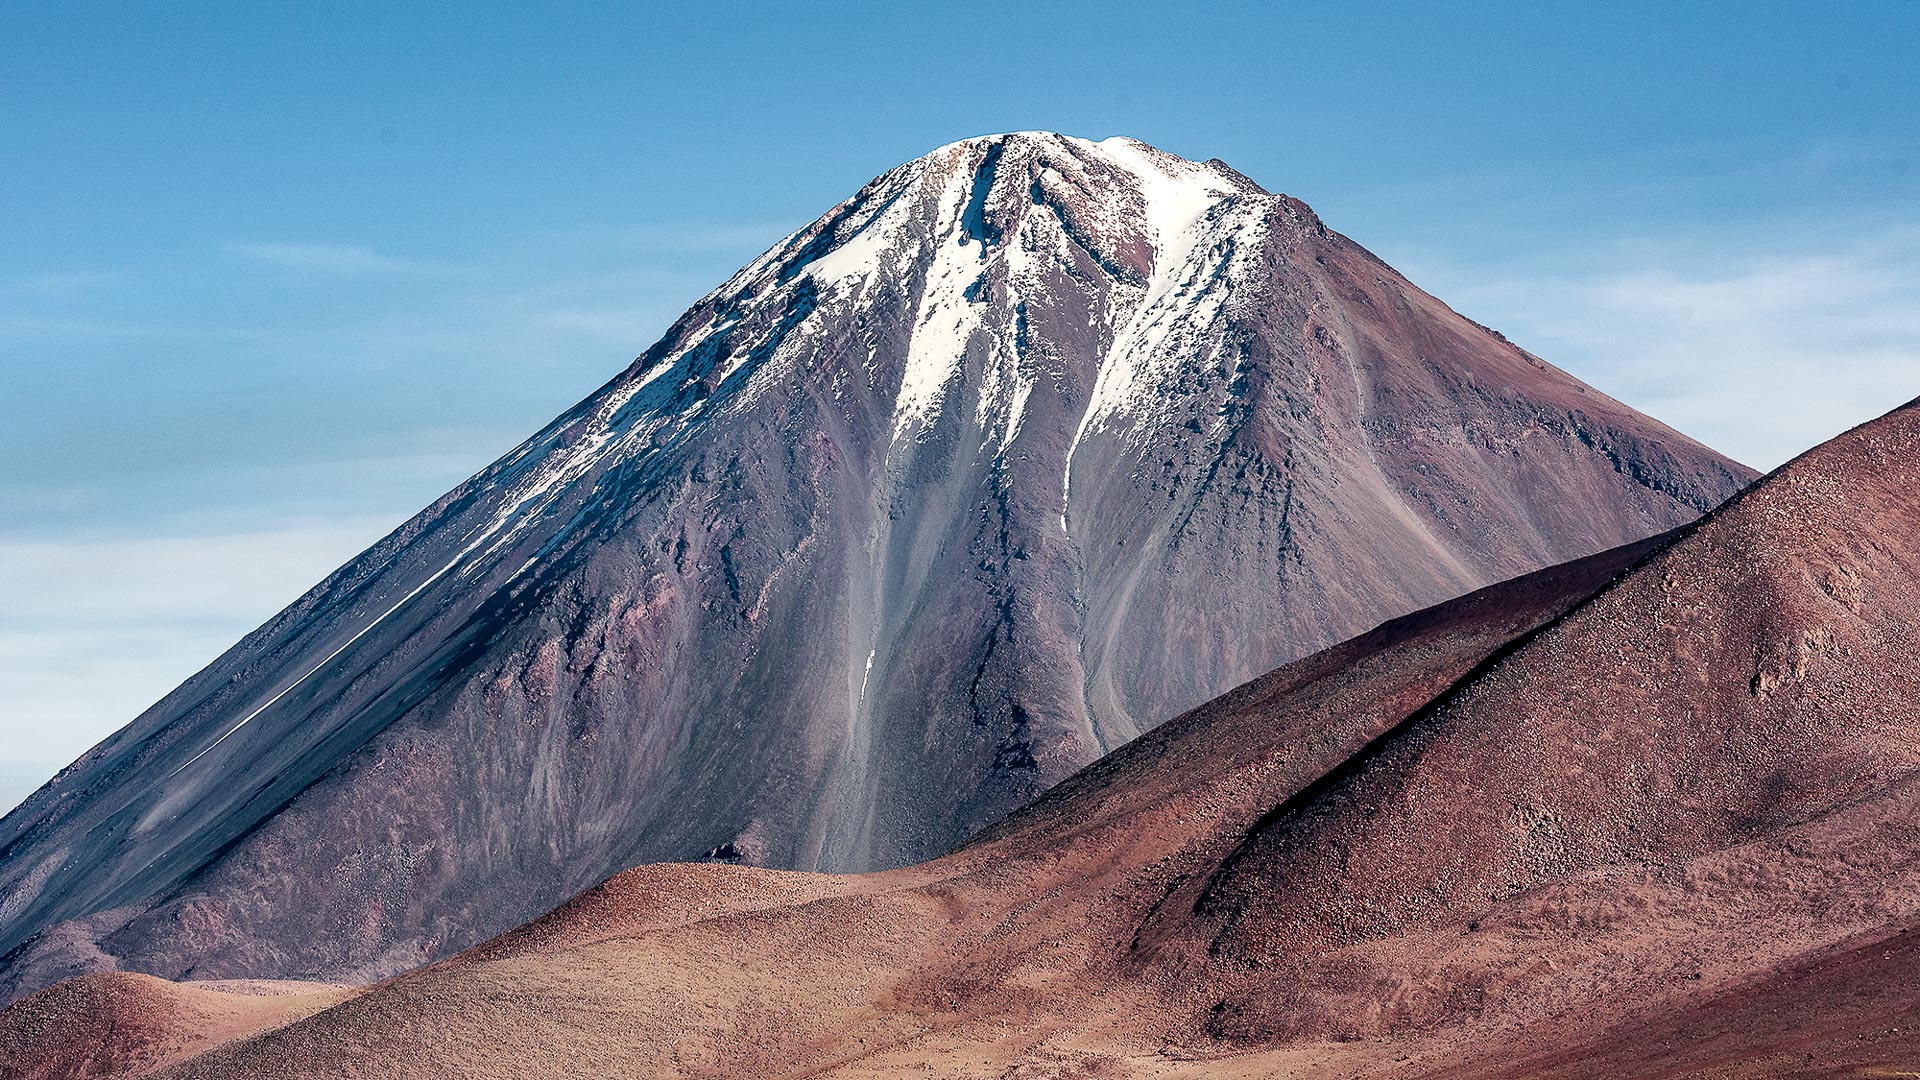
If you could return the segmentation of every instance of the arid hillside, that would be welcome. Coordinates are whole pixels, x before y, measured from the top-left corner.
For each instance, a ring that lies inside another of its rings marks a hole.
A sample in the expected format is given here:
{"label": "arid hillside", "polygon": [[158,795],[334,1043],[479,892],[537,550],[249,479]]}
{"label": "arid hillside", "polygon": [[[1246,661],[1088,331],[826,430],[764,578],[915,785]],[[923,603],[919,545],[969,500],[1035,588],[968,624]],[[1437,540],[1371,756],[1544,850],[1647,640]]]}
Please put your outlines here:
{"label": "arid hillside", "polygon": [[[1081,773],[952,855],[900,871],[841,877],[711,865],[650,865],[623,874],[527,927],[278,1029],[236,1040],[162,1071],[168,1077],[320,1076],[1171,1077],[1893,1076],[1920,1063],[1920,971],[1913,927],[1920,918],[1920,641],[1920,407],[1909,406],[1808,453],[1690,529],[1502,584],[1403,619],[1268,675],[1166,725]],[[68,1017],[22,1039],[18,1006],[0,1019],[14,1053],[57,1058],[90,1013],[72,994]]]}

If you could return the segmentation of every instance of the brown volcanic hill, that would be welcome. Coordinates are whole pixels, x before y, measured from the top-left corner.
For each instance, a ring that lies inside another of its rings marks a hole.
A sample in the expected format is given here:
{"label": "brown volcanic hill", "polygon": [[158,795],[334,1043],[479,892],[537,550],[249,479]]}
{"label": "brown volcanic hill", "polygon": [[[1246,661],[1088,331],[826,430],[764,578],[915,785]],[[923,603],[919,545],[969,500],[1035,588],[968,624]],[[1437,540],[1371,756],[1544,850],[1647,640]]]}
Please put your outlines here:
{"label": "brown volcanic hill", "polygon": [[0,1075],[10,1080],[53,1080],[70,1077],[139,1076],[221,1044],[283,1025],[345,1001],[357,992],[354,988],[306,983],[241,982],[177,983],[134,973],[106,973],[73,979],[24,998],[8,1009],[0,1026]]}
{"label": "brown volcanic hill", "polygon": [[[1920,588],[1920,410],[1911,407],[1825,446],[1742,496],[1618,584],[1378,738],[1365,750],[1273,810],[1210,878],[1182,897],[1181,932],[1201,927],[1209,952],[1288,969],[1306,955],[1356,978],[1385,942],[1456,925],[1504,902],[1535,903],[1546,889],[1637,890],[1644,901],[1670,888],[1701,888],[1684,877],[1697,862],[1761,877],[1769,920],[1827,921],[1827,929],[1897,911],[1878,887],[1829,912],[1832,868],[1806,851],[1823,837],[1889,829],[1888,806],[1905,804],[1920,756]],[[1366,1030],[1342,1002],[1322,1002],[1323,1022],[1265,986],[1228,997],[1220,1028],[1264,1039],[1276,1030]],[[1848,870],[1912,859],[1911,843],[1847,854]],[[1792,937],[1755,919],[1749,951]],[[1591,910],[1594,940],[1625,912]],[[1398,1005],[1415,1015],[1442,1003],[1407,1000]]]}
{"label": "brown volcanic hill", "polygon": [[1024,133],[965,140],[889,171],[714,290],[609,384],[343,568],[0,820],[0,1002],[74,973],[125,968],[172,977],[380,978],[481,942],[640,862],[710,858],[801,870],[871,870],[935,856],[1151,725],[1279,665],[1478,586],[1660,533],[1720,503],[1752,474],[1450,311],[1289,197],[1270,193],[1218,162],[1192,163],[1135,142]]}
{"label": "brown volcanic hill", "polygon": [[1270,674],[1135,741],[946,858],[860,877],[783,873],[743,867],[656,865],[625,873],[529,926],[296,1023],[223,1046],[164,1071],[167,1077],[319,1076],[1174,1077],[1893,1076],[1920,1066],[1920,698],[1920,402],[1809,452],[1693,528],[1502,584],[1416,614]]}

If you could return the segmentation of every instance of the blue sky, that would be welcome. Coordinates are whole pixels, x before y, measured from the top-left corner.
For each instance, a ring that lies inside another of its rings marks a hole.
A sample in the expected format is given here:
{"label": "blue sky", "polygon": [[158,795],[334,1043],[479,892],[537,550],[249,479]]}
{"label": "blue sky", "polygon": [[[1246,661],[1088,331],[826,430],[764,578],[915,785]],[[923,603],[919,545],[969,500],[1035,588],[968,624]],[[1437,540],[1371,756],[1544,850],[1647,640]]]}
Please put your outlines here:
{"label": "blue sky", "polygon": [[215,4],[11,4],[0,18],[0,361],[8,422],[0,426],[0,808],[133,715],[364,545],[586,393],[650,344],[678,311],[753,255],[892,165],[955,138],[1016,128],[1137,137],[1192,158],[1220,157],[1272,189],[1293,193],[1450,304],[1615,395],[1763,468],[1920,392],[1920,5],[1633,4],[1349,5],[540,5]]}

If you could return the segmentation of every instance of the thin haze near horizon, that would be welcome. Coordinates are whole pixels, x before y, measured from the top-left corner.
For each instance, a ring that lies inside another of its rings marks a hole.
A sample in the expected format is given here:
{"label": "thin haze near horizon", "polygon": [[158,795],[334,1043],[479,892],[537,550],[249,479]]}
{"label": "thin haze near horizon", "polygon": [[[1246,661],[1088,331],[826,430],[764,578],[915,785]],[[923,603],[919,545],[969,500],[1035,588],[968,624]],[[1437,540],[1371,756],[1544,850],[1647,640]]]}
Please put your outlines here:
{"label": "thin haze near horizon", "polygon": [[960,137],[1021,128],[1136,137],[1190,158],[1220,157],[1269,188],[1296,195],[1432,293],[1590,383],[1762,469],[1920,393],[1920,94],[1912,61],[1920,8],[1898,3],[1844,5],[1815,17],[1780,6],[1618,4],[1575,17],[1527,5],[1239,7],[975,4],[914,7],[843,5],[835,13],[753,6],[681,11],[533,7],[457,17],[426,5],[270,11],[251,5],[49,7],[0,13],[0,120],[12,152],[0,157],[0,359],[11,417],[0,441],[0,810],[150,704],[354,553],[597,386],[652,342],[680,310],[759,251],[893,165]]}

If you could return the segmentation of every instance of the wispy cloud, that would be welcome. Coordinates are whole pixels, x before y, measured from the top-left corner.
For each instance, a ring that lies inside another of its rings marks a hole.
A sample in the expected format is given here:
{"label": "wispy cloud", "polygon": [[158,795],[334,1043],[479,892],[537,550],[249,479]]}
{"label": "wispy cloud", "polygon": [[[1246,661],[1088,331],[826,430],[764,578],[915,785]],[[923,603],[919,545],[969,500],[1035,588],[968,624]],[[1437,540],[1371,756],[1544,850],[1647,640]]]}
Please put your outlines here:
{"label": "wispy cloud", "polygon": [[132,538],[72,536],[57,540],[0,538],[0,726],[9,736],[0,746],[0,814],[63,764],[122,726],[395,524],[386,517],[359,517],[202,535],[180,534]]}
{"label": "wispy cloud", "polygon": [[788,221],[779,223],[731,224],[709,223],[702,224],[684,223],[655,230],[648,239],[663,251],[748,252],[757,254],[780,240],[802,223]]}
{"label": "wispy cloud", "polygon": [[454,264],[390,256],[362,246],[324,243],[233,243],[227,249],[245,257],[282,268],[338,274],[431,275],[457,272],[460,268]]}
{"label": "wispy cloud", "polygon": [[114,283],[120,275],[107,271],[72,271],[67,272],[35,274],[11,279],[3,283],[8,291],[40,297],[73,295],[100,286]]}
{"label": "wispy cloud", "polygon": [[1594,272],[1486,273],[1486,268],[1428,267],[1426,276],[1450,303],[1623,400],[1756,467],[1770,468],[1823,440],[1920,395],[1920,228],[1897,228],[1869,237],[1836,240],[1832,245],[1725,256],[1723,250],[1753,251],[1752,244],[1687,241],[1635,243]]}
{"label": "wispy cloud", "polygon": [[759,254],[807,222],[798,220],[770,221],[760,222],[689,221],[597,226],[591,229],[569,228],[554,231],[553,236],[569,244],[622,248],[639,255],[647,254],[721,253],[735,256]]}
{"label": "wispy cloud", "polygon": [[16,345],[43,337],[126,339],[204,345],[256,345],[283,342],[296,336],[278,331],[255,328],[171,324],[104,318],[56,318],[0,313],[0,344]]}

